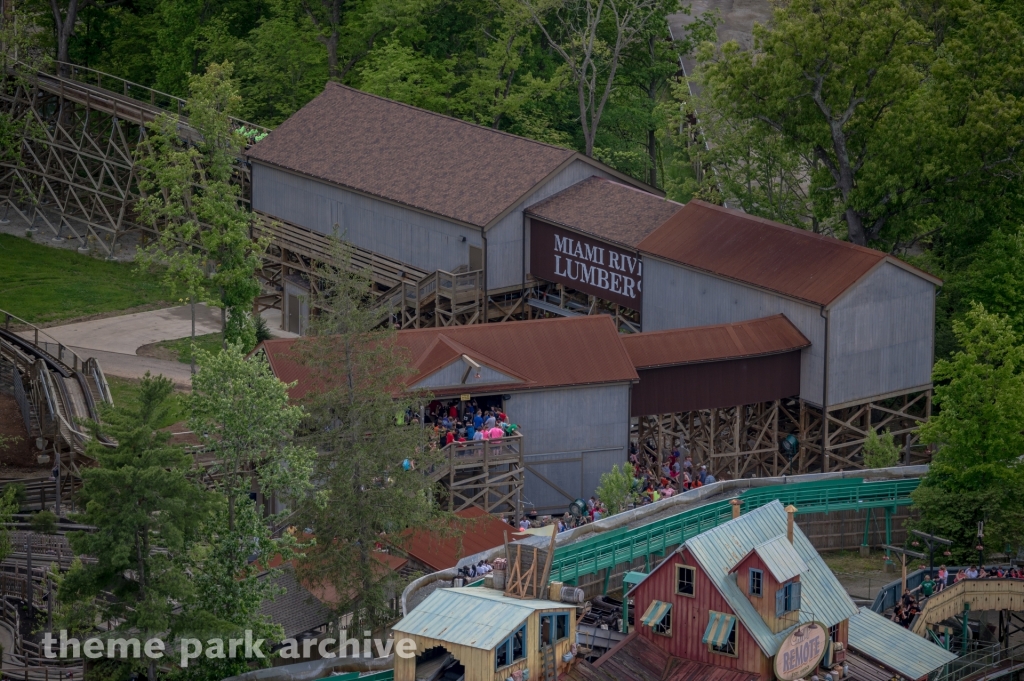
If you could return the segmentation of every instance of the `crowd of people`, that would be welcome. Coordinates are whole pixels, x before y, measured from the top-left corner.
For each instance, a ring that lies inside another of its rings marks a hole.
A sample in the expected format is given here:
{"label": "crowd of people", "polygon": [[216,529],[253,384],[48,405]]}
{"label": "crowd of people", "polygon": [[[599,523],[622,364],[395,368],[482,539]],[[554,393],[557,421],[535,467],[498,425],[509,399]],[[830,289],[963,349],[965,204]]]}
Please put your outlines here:
{"label": "crowd of people", "polygon": [[455,400],[444,402],[435,400],[426,408],[424,417],[427,425],[433,428],[438,448],[443,448],[455,442],[470,442],[500,439],[514,434],[518,429],[517,425],[510,422],[507,415],[499,405],[489,406],[478,404],[475,399],[469,402]]}
{"label": "crowd of people", "polygon": [[[920,611],[919,604],[934,594],[942,591],[950,584],[949,571],[945,565],[941,565],[934,578],[930,573],[926,573],[922,582],[918,588],[911,591],[904,592],[900,602],[896,604],[891,619],[905,627],[909,628],[914,618]],[[999,566],[986,567],[982,565],[971,565],[958,571],[953,578],[952,583],[973,579],[999,578],[1024,579],[1024,570],[1017,566],[1006,568]],[[919,591],[919,598],[915,598],[914,591]]]}
{"label": "crowd of people", "polygon": [[631,446],[629,459],[633,470],[634,482],[634,491],[640,505],[652,503],[675,494],[716,482],[715,476],[708,471],[706,464],[695,465],[689,452],[676,445],[658,469],[657,461],[640,453],[635,442]]}

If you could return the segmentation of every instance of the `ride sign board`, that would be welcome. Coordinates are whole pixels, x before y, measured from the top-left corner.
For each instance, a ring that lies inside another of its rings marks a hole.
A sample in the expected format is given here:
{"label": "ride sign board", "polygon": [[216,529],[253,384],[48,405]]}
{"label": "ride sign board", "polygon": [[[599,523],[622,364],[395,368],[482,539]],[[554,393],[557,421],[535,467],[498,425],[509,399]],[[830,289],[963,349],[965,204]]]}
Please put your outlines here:
{"label": "ride sign board", "polygon": [[798,627],[783,641],[774,659],[774,669],[776,677],[781,681],[793,681],[810,676],[817,668],[824,655],[829,635],[827,629],[822,625],[816,622],[809,622]]}
{"label": "ride sign board", "polygon": [[568,287],[626,307],[640,312],[642,303],[642,263],[638,252],[614,246],[607,242],[530,218],[530,274],[542,280],[562,284]]}

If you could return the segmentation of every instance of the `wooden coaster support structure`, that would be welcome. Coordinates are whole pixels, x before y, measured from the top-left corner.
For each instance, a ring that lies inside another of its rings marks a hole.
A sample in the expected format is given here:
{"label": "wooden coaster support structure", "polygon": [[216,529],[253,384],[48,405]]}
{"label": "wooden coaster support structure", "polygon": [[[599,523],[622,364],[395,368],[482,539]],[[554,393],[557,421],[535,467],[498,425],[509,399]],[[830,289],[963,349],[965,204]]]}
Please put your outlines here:
{"label": "wooden coaster support structure", "polygon": [[504,535],[505,554],[508,565],[508,574],[506,579],[505,596],[521,599],[546,599],[551,566],[555,548],[555,533],[551,534],[550,543],[546,549],[519,543],[509,545],[507,531]]}

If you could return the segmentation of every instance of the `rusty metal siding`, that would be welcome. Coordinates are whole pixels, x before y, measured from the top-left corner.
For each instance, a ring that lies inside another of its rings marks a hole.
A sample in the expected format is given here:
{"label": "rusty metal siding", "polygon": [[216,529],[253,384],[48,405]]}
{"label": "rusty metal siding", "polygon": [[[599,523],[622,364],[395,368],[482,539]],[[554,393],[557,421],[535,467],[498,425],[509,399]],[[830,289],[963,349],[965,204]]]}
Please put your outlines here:
{"label": "rusty metal siding", "polygon": [[[655,635],[648,626],[638,625],[641,635],[671,655],[720,667],[762,675],[765,668],[765,655],[737,617],[737,657],[715,654],[701,641],[708,622],[708,612],[712,610],[736,615],[724,598],[688,551],[684,550],[666,560],[637,587],[634,593],[634,613],[643,613],[654,599],[672,603],[672,637]],[[695,566],[695,597],[676,595],[675,565]]]}
{"label": "rusty metal siding", "polygon": [[891,263],[884,263],[859,282],[833,305],[829,312],[829,405],[835,405],[930,384],[934,345],[935,285]]}
{"label": "rusty metal siding", "polygon": [[335,223],[342,238],[360,247],[427,271],[450,270],[469,263],[469,246],[482,247],[481,231],[439,218],[279,169],[252,162],[252,206],[255,211],[325,234],[333,234]]}
{"label": "rusty metal siding", "polygon": [[513,392],[505,404],[505,410],[511,420],[519,425],[524,436],[527,469],[524,497],[539,512],[555,510],[564,511],[574,498],[587,498],[593,494],[603,473],[608,472],[613,465],[625,463],[627,457],[629,425],[629,383],[614,384],[554,390]]}
{"label": "rusty metal siding", "polygon": [[640,382],[634,386],[630,414],[636,416],[682,412],[700,409],[730,407],[780,399],[800,394],[801,351],[796,351],[766,356],[639,370]]}
{"label": "rusty metal siding", "polygon": [[525,219],[523,214],[524,208],[547,198],[588,177],[595,176],[612,179],[610,175],[582,160],[575,160],[560,172],[540,186],[521,203],[487,231],[487,267],[488,271],[487,282],[488,289],[492,290],[521,284],[528,269],[528,262],[524,263],[524,250],[528,260],[529,244],[524,244]]}
{"label": "rusty metal siding", "polygon": [[801,352],[800,397],[816,405],[821,405],[823,392],[825,321],[818,306],[805,303],[760,289],[691,269],[658,258],[644,255],[643,331],[651,331],[731,323],[756,319],[783,313],[813,345]]}

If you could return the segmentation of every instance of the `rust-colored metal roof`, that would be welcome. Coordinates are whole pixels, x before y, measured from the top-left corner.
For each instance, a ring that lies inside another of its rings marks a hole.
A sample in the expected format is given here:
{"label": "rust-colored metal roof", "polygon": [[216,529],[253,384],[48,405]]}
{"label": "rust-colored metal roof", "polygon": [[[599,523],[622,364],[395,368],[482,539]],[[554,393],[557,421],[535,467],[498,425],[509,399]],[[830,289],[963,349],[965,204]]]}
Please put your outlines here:
{"label": "rust-colored metal roof", "polygon": [[692,200],[639,244],[640,251],[698,269],[773,291],[818,305],[829,305],[884,259],[939,285],[940,280],[885,253],[697,200]]}
{"label": "rust-colored metal roof", "polygon": [[629,247],[634,248],[658,227],[682,208],[682,204],[677,203],[634,187],[595,176],[573,185],[550,197],[527,208],[525,212],[551,223],[594,235],[600,238]]}
{"label": "rust-colored metal roof", "polygon": [[[408,350],[414,372],[408,383],[412,385],[465,354],[477,361],[516,378],[516,382],[473,386],[475,390],[504,391],[632,381],[639,380],[634,367],[620,340],[613,319],[607,315],[586,316],[398,331],[395,342]],[[298,400],[314,389],[309,369],[301,364],[300,354],[292,348],[303,339],[272,339],[261,344],[275,375],[286,383],[297,382],[290,392],[292,400]],[[431,392],[439,397],[467,392],[467,385],[448,388],[432,388]]]}
{"label": "rust-colored metal roof", "polygon": [[636,369],[642,369],[745,358],[793,351],[811,346],[810,342],[782,313],[773,316],[735,323],[624,335],[621,340]]}
{"label": "rust-colored metal roof", "polygon": [[481,509],[469,508],[455,513],[468,522],[462,527],[462,535],[450,537],[443,537],[438,533],[424,530],[414,533],[400,547],[411,557],[434,571],[438,571],[455,567],[461,558],[479,553],[504,544],[505,532],[512,533],[515,529]]}
{"label": "rust-colored metal roof", "polygon": [[719,667],[670,655],[638,631],[634,631],[593,664],[582,660],[571,668],[562,678],[571,681],[757,681],[759,675],[739,670]]}
{"label": "rust-colored metal roof", "polygon": [[251,148],[249,158],[476,226],[486,226],[568,160],[577,155],[572,151],[487,128],[328,82],[323,92]]}

